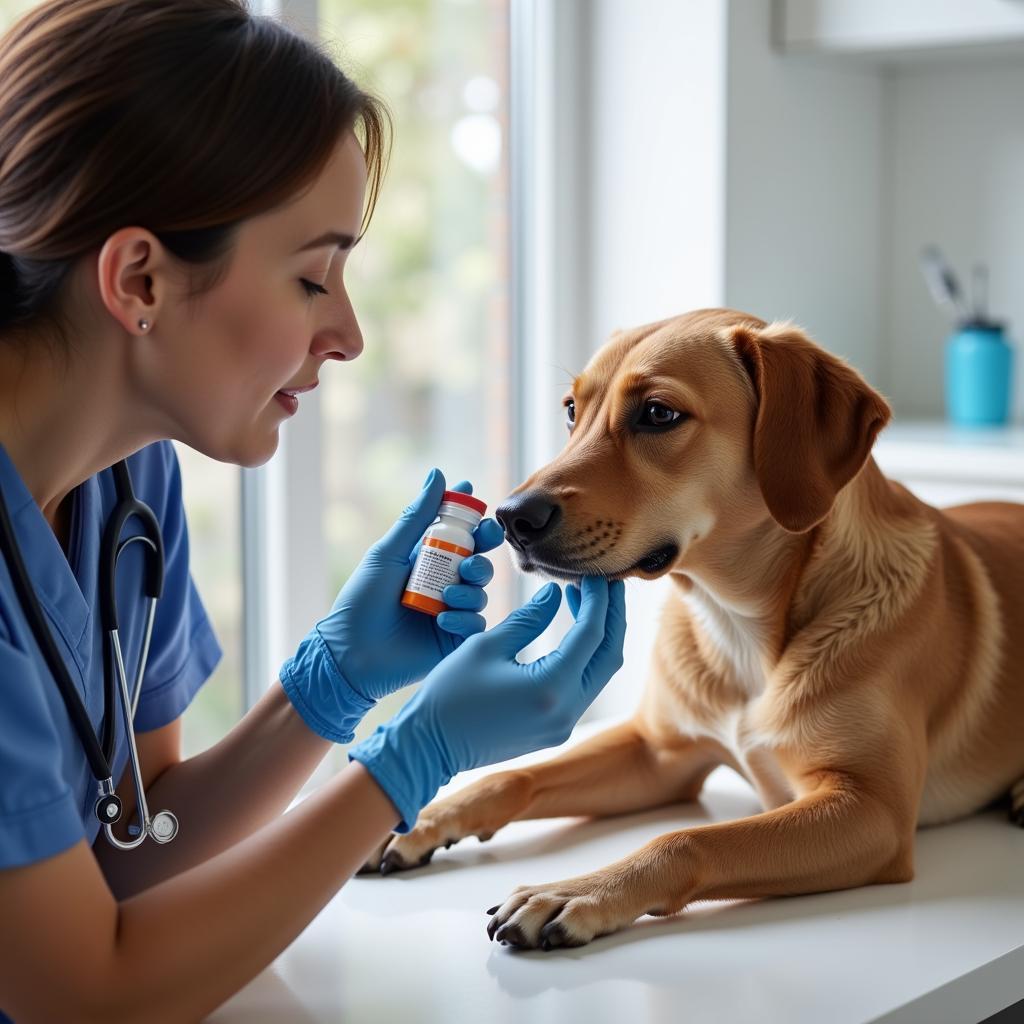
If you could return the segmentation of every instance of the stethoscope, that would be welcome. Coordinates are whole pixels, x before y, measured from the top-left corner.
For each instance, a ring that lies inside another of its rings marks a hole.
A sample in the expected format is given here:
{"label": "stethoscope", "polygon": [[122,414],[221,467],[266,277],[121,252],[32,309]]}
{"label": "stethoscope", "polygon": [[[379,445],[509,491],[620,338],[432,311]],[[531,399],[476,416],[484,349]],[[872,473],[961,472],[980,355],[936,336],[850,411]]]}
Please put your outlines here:
{"label": "stethoscope", "polygon": [[[104,692],[102,745],[54,641],[29,578],[14,535],[4,497],[0,488],[0,543],[19,601],[57,687],[82,745],[100,793],[93,809],[111,844],[122,850],[135,849],[149,836],[161,844],[172,841],[179,829],[175,814],[165,810],[149,816],[133,728],[133,722],[148,656],[157,601],[163,589],[164,555],[161,530],[151,507],[135,498],[126,461],[121,461],[112,467],[118,500],[105,526],[101,547],[99,581],[102,624],[110,639],[104,645]],[[144,544],[143,592],[147,603],[146,622],[140,658],[133,685],[130,691],[119,635],[116,599],[116,567],[121,553],[132,541]],[[111,765],[115,741],[115,728],[111,705],[115,695],[110,662],[112,657],[115,664],[124,727],[128,742],[131,770],[137,796],[139,824],[130,825],[128,831],[134,838],[124,842],[114,835],[112,826],[121,818],[122,803],[114,790]],[[120,540],[124,525],[132,515],[140,519],[143,533]]]}

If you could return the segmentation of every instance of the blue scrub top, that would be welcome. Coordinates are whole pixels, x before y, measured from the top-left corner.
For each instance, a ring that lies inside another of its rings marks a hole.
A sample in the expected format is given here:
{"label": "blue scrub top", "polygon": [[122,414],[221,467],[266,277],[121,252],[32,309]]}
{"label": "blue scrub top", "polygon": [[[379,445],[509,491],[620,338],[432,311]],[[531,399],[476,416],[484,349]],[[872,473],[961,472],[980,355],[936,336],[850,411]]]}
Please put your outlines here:
{"label": "blue scrub top", "polygon": [[[93,811],[98,789],[75,730],[22,611],[5,561],[0,555],[0,869],[35,862],[59,853],[84,838],[91,846],[100,827]],[[68,557],[0,444],[0,482],[23,559],[55,641],[98,734],[103,716],[103,634],[99,611],[98,565],[103,527],[116,500],[114,479],[109,468],[84,482],[74,492]],[[137,732],[157,729],[177,719],[215,667],[222,654],[189,572],[189,548],[177,454],[168,440],[147,446],[127,459],[136,497],[151,506],[163,531],[166,565],[163,594],[157,604],[148,663],[134,721]],[[118,561],[116,587],[120,635],[130,685],[134,679],[146,618],[142,590],[143,544],[129,544]],[[118,785],[128,759],[120,703],[113,709],[117,723],[113,778]],[[142,532],[135,518],[126,525],[124,537]]]}

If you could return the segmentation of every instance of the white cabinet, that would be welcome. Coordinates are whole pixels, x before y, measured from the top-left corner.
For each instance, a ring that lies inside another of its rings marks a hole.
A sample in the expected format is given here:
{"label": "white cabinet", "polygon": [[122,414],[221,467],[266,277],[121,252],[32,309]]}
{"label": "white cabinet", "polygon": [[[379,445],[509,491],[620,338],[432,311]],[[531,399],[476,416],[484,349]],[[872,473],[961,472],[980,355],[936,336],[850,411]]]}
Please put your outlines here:
{"label": "white cabinet", "polygon": [[1016,0],[857,0],[779,0],[776,9],[776,42],[786,52],[819,52],[871,54],[880,55],[938,48],[1024,43],[1024,4]]}
{"label": "white cabinet", "polygon": [[1019,427],[1002,430],[971,430],[957,429],[940,422],[896,423],[883,431],[874,449],[875,460],[887,476],[902,483],[929,504],[941,506],[984,500],[1003,500],[1024,503],[1024,428]]}

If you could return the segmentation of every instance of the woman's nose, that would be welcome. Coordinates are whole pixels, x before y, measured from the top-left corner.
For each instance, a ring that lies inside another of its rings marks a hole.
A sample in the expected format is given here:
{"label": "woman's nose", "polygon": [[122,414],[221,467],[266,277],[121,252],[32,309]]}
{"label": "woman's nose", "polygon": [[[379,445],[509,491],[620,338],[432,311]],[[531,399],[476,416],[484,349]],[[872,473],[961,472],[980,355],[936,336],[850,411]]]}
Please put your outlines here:
{"label": "woman's nose", "polygon": [[332,359],[347,361],[355,358],[363,351],[363,342],[361,333],[356,325],[354,330],[339,331],[334,329],[322,329],[318,331],[310,348],[310,354],[325,359]]}
{"label": "woman's nose", "polygon": [[348,360],[355,359],[362,352],[364,345],[360,328],[347,293],[343,293],[339,303],[331,310],[331,314],[318,328],[311,349],[311,354],[329,359]]}

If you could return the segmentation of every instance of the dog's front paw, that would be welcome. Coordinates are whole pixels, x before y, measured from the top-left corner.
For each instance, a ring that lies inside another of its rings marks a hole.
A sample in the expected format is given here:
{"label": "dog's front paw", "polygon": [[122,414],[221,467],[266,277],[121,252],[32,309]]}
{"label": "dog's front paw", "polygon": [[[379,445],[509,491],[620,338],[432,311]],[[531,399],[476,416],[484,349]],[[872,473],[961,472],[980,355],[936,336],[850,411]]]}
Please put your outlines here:
{"label": "dog's front paw", "polygon": [[530,779],[522,772],[505,771],[484,778],[462,790],[428,805],[420,814],[414,827],[407,834],[391,836],[360,873],[375,871],[387,874],[428,864],[437,848],[447,848],[473,834],[482,842],[488,840],[526,806],[530,793]]}
{"label": "dog's front paw", "polygon": [[[407,834],[390,836],[371,855],[356,874],[360,876],[375,874],[387,875],[392,873],[426,865],[439,845],[432,837],[432,830],[427,827],[416,826]],[[445,845],[451,846],[453,841],[448,841]]]}
{"label": "dog's front paw", "polygon": [[385,875],[427,865],[430,861],[435,851],[442,847],[447,849],[468,835],[475,834],[482,842],[490,838],[493,832],[466,830],[454,808],[446,808],[442,802],[434,808],[428,806],[421,814],[416,824],[408,833],[392,835],[358,873],[365,874],[376,872]]}
{"label": "dog's front paw", "polygon": [[515,948],[548,950],[558,947],[576,947],[628,926],[645,913],[666,913],[636,903],[636,895],[628,890],[620,873],[606,870],[552,884],[518,887],[504,903],[488,911],[492,916],[487,928],[490,938]]}

